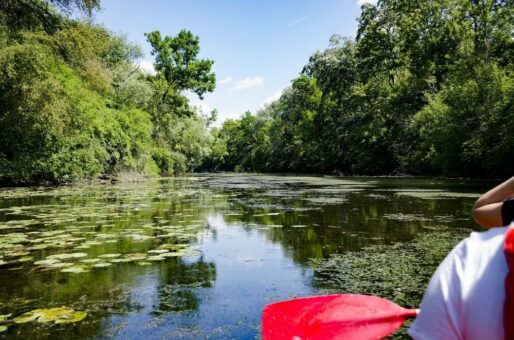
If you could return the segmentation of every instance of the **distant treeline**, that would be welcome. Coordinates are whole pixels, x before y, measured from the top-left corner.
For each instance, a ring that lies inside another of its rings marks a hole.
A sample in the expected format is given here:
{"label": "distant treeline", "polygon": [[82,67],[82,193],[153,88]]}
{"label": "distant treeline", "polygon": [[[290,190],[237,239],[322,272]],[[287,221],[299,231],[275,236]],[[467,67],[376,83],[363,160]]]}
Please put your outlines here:
{"label": "distant treeline", "polygon": [[283,93],[280,99],[254,115],[247,113],[240,119],[226,121],[220,129],[212,130],[215,138],[211,154],[202,165],[202,169],[240,171],[364,174],[368,175],[401,174],[479,177],[500,177],[514,175],[514,1],[507,0],[379,0],[376,6],[368,4],[363,6],[355,39],[333,36],[326,51],[314,53],[301,73]]}
{"label": "distant treeline", "polygon": [[102,27],[87,22],[70,19],[71,15],[83,12],[86,17],[99,7],[99,0],[1,0],[0,5],[0,182],[33,183],[45,181],[59,182],[115,176],[124,171],[153,175],[168,175],[191,171],[197,167],[210,152],[212,140],[208,127],[214,117],[206,117],[197,113],[182,92],[188,90],[200,96],[215,89],[215,75],[210,71],[213,61],[197,59],[199,39],[188,31],[181,31],[176,37],[161,37],[159,32],[148,33],[147,38],[154,51],[156,75],[145,72],[137,66],[137,61],[142,55],[141,49],[128,42],[123,36],[112,34]]}

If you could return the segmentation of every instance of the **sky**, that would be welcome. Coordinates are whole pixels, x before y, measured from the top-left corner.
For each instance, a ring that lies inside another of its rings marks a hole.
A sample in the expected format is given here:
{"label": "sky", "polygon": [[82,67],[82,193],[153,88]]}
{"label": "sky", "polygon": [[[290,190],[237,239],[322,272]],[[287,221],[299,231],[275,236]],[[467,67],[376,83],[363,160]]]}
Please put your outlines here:
{"label": "sky", "polygon": [[117,33],[126,35],[128,40],[142,46],[145,56],[140,62],[143,69],[151,70],[153,58],[150,53],[151,49],[143,33],[159,30],[162,35],[176,35],[181,29],[186,29],[199,36],[201,49],[198,57],[214,60],[213,70],[217,79],[216,89],[201,100],[194,94],[187,94],[192,103],[207,113],[214,109],[218,109],[218,126],[227,118],[236,119],[248,110],[254,113],[268,103],[279,98],[281,91],[290,85],[291,80],[297,77],[314,52],[328,47],[330,37],[335,34],[354,38],[361,5],[372,0],[145,0],[102,0],[102,9],[94,15],[94,21]]}

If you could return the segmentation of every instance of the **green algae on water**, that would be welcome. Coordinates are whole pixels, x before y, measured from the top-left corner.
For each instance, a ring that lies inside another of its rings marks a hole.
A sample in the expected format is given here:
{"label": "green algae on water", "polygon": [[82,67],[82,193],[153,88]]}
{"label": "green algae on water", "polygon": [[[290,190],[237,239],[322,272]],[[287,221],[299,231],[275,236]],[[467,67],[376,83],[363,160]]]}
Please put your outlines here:
{"label": "green algae on water", "polygon": [[427,284],[435,269],[453,247],[461,240],[469,235],[469,230],[458,229],[454,230],[441,230],[422,233],[419,237],[410,242],[371,246],[366,247],[362,250],[332,255],[326,259],[321,259],[312,260],[314,272],[314,285],[327,293],[348,293],[376,295],[387,298],[405,307],[418,307]]}

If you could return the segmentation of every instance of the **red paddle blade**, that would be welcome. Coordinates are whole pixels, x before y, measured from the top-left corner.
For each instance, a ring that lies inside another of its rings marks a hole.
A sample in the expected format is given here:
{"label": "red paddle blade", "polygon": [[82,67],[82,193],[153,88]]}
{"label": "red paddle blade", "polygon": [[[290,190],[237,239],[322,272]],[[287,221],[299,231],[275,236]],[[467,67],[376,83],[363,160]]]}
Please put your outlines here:
{"label": "red paddle blade", "polygon": [[293,339],[297,340],[304,339],[338,339],[353,340],[380,339],[392,333],[408,319],[417,316],[417,311],[413,309],[405,309],[385,299],[373,296],[347,294],[349,295],[330,295],[309,297],[283,301],[267,305],[264,309],[262,317],[262,336],[264,340],[287,339]]}

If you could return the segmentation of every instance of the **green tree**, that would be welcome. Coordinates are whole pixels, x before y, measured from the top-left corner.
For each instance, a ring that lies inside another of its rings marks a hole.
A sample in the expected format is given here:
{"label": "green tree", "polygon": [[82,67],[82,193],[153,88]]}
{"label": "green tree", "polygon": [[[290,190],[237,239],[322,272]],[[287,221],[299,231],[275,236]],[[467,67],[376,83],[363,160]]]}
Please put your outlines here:
{"label": "green tree", "polygon": [[196,59],[200,49],[198,36],[194,36],[190,31],[182,30],[176,37],[166,36],[163,39],[159,31],[155,31],[145,34],[152,47],[152,55],[155,55],[155,67],[159,76],[163,77],[167,84],[165,90],[162,95],[164,101],[170,91],[177,92],[181,92],[185,90],[189,90],[195,93],[201,98],[205,92],[213,92],[216,80],[215,75],[211,70],[214,61],[206,59]]}

